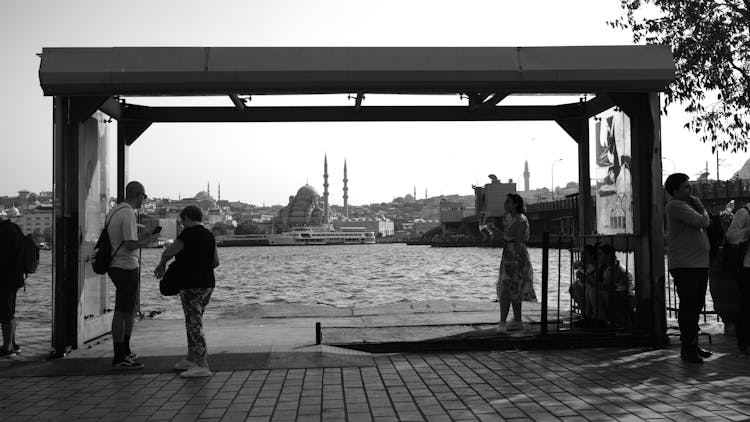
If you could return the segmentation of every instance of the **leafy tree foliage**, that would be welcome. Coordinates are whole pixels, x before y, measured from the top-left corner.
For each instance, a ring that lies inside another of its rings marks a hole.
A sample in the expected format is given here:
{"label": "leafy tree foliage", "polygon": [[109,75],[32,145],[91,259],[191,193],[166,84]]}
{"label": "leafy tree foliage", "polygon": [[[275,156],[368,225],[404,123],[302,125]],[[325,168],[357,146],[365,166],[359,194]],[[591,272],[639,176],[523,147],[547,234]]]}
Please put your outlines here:
{"label": "leafy tree foliage", "polygon": [[[678,102],[683,104],[692,117],[685,127],[700,135],[703,142],[710,142],[713,149],[737,151],[747,151],[750,120],[750,0],[622,0],[623,16],[609,24],[616,28],[631,29],[636,43],[665,44],[670,46],[675,57],[677,81],[667,88],[665,95],[665,115],[667,105]],[[715,91],[718,101],[705,106],[706,95],[712,96]]]}
{"label": "leafy tree foliage", "polygon": [[215,236],[227,235],[228,233],[228,228],[226,224],[219,222],[215,224],[214,224],[211,230]]}
{"label": "leafy tree foliage", "polygon": [[263,233],[262,229],[256,225],[251,221],[246,221],[239,224],[235,230],[235,234],[239,235],[254,234],[259,234]]}

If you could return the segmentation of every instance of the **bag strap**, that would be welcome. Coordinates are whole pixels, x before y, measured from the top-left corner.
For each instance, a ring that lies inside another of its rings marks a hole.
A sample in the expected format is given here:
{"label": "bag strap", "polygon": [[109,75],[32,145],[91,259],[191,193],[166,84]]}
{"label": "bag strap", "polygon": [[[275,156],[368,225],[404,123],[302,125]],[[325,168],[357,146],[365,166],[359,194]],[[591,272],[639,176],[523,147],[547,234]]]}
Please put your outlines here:
{"label": "bag strap", "polygon": [[[125,208],[126,207],[120,207],[114,211],[110,217],[108,222],[105,222],[105,225],[104,230],[108,230],[108,227],[111,222],[112,219],[117,212]],[[124,244],[123,240],[112,255],[111,254],[110,260],[112,260],[116,255]]]}

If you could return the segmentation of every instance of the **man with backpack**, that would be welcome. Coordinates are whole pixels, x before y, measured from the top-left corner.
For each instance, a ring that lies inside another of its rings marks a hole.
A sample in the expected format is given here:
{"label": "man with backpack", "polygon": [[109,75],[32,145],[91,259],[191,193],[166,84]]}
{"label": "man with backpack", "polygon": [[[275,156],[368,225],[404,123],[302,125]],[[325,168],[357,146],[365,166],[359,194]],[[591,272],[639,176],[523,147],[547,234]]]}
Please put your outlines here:
{"label": "man with backpack", "polygon": [[23,255],[24,237],[20,227],[8,219],[0,218],[0,323],[2,327],[3,343],[0,349],[0,357],[6,357],[13,356],[20,352],[20,348],[15,341],[15,334],[16,324],[15,317],[16,297],[18,289],[24,286]]}
{"label": "man with backpack", "polygon": [[135,316],[135,307],[138,290],[139,276],[139,259],[137,250],[144,247],[158,239],[159,234],[142,234],[138,236],[135,210],[140,208],[147,197],[143,185],[135,180],[127,184],[125,191],[125,200],[112,209],[106,217],[106,231],[109,237],[113,253],[107,272],[116,289],[115,310],[112,321],[112,333],[114,352],[113,369],[124,370],[140,369],[144,366],[135,360],[136,356],[130,349],[130,342]]}
{"label": "man with backpack", "polygon": [[731,249],[735,249],[736,257],[736,262],[732,262],[732,272],[737,275],[737,281],[740,294],[740,306],[737,324],[737,341],[740,352],[746,355],[750,355],[750,248],[748,248],[748,241],[750,238],[750,205],[746,205],[735,213],[725,236],[725,253]]}

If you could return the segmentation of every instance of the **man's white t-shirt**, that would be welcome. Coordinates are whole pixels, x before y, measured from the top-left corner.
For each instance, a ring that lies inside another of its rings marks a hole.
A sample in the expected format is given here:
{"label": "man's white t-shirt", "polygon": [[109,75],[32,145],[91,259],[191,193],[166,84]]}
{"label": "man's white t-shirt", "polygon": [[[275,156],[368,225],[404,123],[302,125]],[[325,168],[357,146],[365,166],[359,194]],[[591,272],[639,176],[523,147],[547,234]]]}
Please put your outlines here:
{"label": "man's white t-shirt", "polygon": [[112,260],[110,267],[124,269],[136,269],[139,267],[137,249],[129,250],[121,245],[123,241],[134,240],[138,240],[137,235],[136,215],[134,210],[131,205],[126,202],[122,202],[112,209],[106,217],[109,224],[107,228],[113,253],[117,251]]}

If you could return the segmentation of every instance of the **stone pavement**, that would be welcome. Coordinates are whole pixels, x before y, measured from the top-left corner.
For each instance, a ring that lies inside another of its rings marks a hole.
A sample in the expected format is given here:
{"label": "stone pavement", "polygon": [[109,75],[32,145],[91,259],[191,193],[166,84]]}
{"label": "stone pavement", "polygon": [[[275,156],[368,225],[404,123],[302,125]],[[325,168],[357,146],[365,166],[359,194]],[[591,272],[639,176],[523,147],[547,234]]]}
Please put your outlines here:
{"label": "stone pavement", "polygon": [[714,333],[712,347],[715,353],[704,365],[690,365],[680,362],[678,344],[662,350],[637,349],[585,349],[372,355],[371,364],[357,367],[320,367],[221,371],[206,379],[182,380],[175,372],[45,377],[0,378],[0,419],[7,421],[75,420],[182,421],[194,420],[231,421],[340,421],[557,420],[626,420],[630,421],[651,420],[750,420],[750,358],[737,354],[733,338]]}

